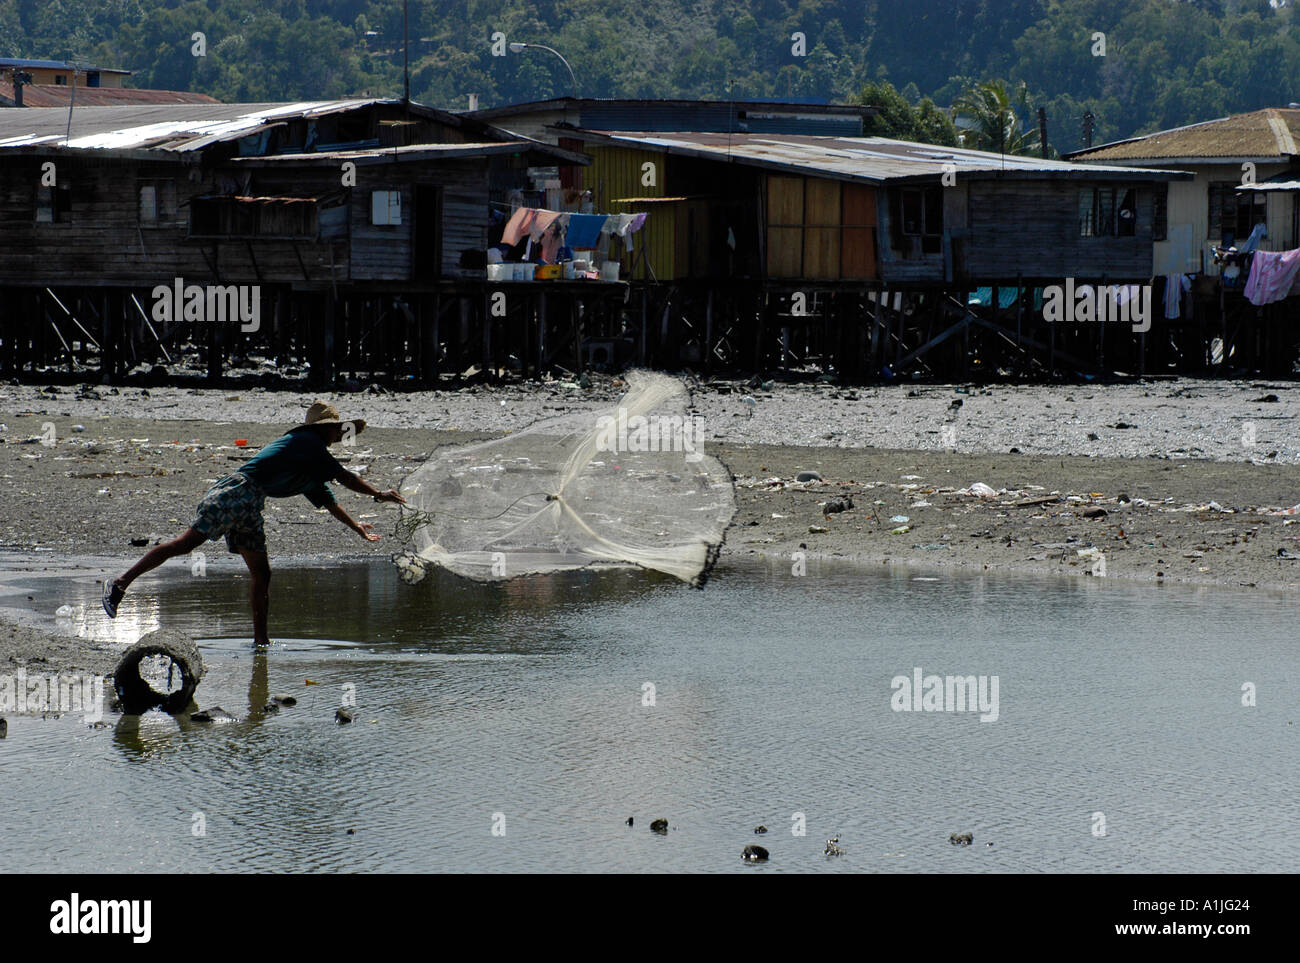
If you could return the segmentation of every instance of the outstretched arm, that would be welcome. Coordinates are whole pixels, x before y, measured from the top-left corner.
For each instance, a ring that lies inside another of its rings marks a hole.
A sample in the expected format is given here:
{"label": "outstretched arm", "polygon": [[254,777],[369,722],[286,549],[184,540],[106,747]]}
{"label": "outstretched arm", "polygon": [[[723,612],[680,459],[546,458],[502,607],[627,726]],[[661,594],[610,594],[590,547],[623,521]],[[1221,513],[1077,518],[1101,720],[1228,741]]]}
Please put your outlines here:
{"label": "outstretched arm", "polygon": [[355,492],[373,497],[376,501],[387,502],[394,502],[405,504],[407,500],[395,490],[380,491],[354,473],[345,469],[335,479],[345,487]]}
{"label": "outstretched arm", "polygon": [[372,525],[356,522],[343,507],[336,502],[326,508],[334,517],[367,540],[372,541],[379,541],[382,536],[372,531]]}

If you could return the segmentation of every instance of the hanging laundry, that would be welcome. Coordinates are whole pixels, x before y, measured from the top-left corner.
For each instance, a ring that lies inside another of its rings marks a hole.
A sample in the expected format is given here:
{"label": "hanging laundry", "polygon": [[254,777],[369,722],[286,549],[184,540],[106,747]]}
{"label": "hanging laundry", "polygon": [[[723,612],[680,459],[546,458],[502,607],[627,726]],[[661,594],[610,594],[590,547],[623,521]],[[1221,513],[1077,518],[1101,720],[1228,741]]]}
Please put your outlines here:
{"label": "hanging laundry", "polygon": [[576,249],[583,248],[587,249],[594,248],[598,243],[603,227],[609,219],[607,215],[587,214],[572,214],[569,221],[567,237],[568,246]]}
{"label": "hanging laundry", "polygon": [[1184,274],[1170,274],[1165,276],[1165,286],[1163,302],[1164,306],[1164,318],[1172,320],[1181,318],[1181,305],[1184,293],[1191,289],[1191,278]]}
{"label": "hanging laundry", "polygon": [[1259,243],[1266,235],[1266,227],[1263,223],[1254,226],[1245,244],[1238,248],[1239,253],[1249,253],[1258,250]]}
{"label": "hanging laundry", "polygon": [[538,209],[529,227],[530,237],[535,241],[540,240],[545,231],[560,217],[559,212],[543,209]]}
{"label": "hanging laundry", "polygon": [[530,225],[536,214],[536,209],[522,207],[515,210],[504,228],[502,236],[502,243],[513,246],[517,244],[528,231]]}
{"label": "hanging laundry", "polygon": [[552,224],[541,237],[542,259],[548,263],[556,263],[558,251],[562,243],[561,235],[563,229],[558,222]]}
{"label": "hanging laundry", "polygon": [[1253,304],[1258,306],[1282,300],[1292,293],[1300,293],[1297,282],[1300,277],[1300,248],[1282,252],[1257,251],[1254,255],[1250,273],[1244,291],[1246,298]]}

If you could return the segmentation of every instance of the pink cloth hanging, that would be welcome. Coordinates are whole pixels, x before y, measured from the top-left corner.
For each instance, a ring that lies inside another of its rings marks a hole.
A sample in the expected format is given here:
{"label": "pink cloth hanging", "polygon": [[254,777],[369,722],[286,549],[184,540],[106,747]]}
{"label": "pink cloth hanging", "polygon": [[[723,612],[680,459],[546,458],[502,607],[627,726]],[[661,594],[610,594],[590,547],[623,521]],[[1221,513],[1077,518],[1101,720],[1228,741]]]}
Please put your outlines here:
{"label": "pink cloth hanging", "polygon": [[1244,290],[1245,297],[1253,304],[1258,306],[1282,300],[1292,293],[1300,276],[1300,248],[1282,252],[1255,251],[1250,274]]}

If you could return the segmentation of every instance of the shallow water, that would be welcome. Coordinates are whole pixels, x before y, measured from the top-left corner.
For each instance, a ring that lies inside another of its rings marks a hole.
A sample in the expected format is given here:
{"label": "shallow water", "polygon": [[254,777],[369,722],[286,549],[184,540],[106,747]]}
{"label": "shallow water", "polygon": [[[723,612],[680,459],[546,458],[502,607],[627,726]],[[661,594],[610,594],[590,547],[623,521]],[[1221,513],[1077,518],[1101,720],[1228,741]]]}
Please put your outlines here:
{"label": "shallow water", "polygon": [[[1115,581],[931,576],[814,563],[798,578],[784,565],[724,566],[702,593],[638,570],[567,574],[481,587],[446,576],[406,587],[386,562],[275,571],[270,654],[256,655],[247,645],[246,577],[223,563],[199,578],[171,566],[137,583],[114,624],[101,617],[93,578],[48,578],[30,583],[31,605],[50,613],[65,603],[84,633],[128,642],[159,623],[200,635],[208,668],[197,702],[222,707],[240,721],[206,727],[158,715],[107,718],[109,729],[91,729],[77,713],[49,719],[9,713],[9,738],[0,742],[1,828],[10,870],[159,871],[809,871],[814,872],[1293,871],[1300,853],[1295,788],[1298,690],[1292,600],[1287,596],[1126,585]],[[927,673],[998,677],[998,720],[981,723],[979,712],[894,712],[891,679]],[[343,727],[333,721],[347,686],[355,686],[357,720]],[[768,848],[771,862],[745,867],[739,856],[749,842]],[[269,716],[259,710],[277,692],[296,696],[298,705]],[[823,857],[825,838],[839,834],[844,856]],[[1244,682],[1258,686],[1258,707],[1241,706]],[[971,848],[949,845],[951,832],[973,832]],[[662,815],[672,826],[666,837],[648,829]],[[645,684],[654,684],[654,706],[643,705]],[[791,833],[802,812],[807,835]]]}

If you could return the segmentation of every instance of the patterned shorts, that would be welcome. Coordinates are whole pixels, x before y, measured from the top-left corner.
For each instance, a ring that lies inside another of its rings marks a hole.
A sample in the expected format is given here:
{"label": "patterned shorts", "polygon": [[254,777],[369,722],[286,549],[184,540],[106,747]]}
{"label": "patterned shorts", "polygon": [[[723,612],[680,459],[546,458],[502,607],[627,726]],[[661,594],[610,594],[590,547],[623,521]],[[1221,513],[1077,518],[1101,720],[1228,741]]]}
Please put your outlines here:
{"label": "patterned shorts", "polygon": [[197,516],[190,526],[214,541],[224,535],[229,552],[236,553],[243,551],[267,552],[262,513],[265,495],[255,484],[237,471],[221,479],[207,492],[198,505]]}

